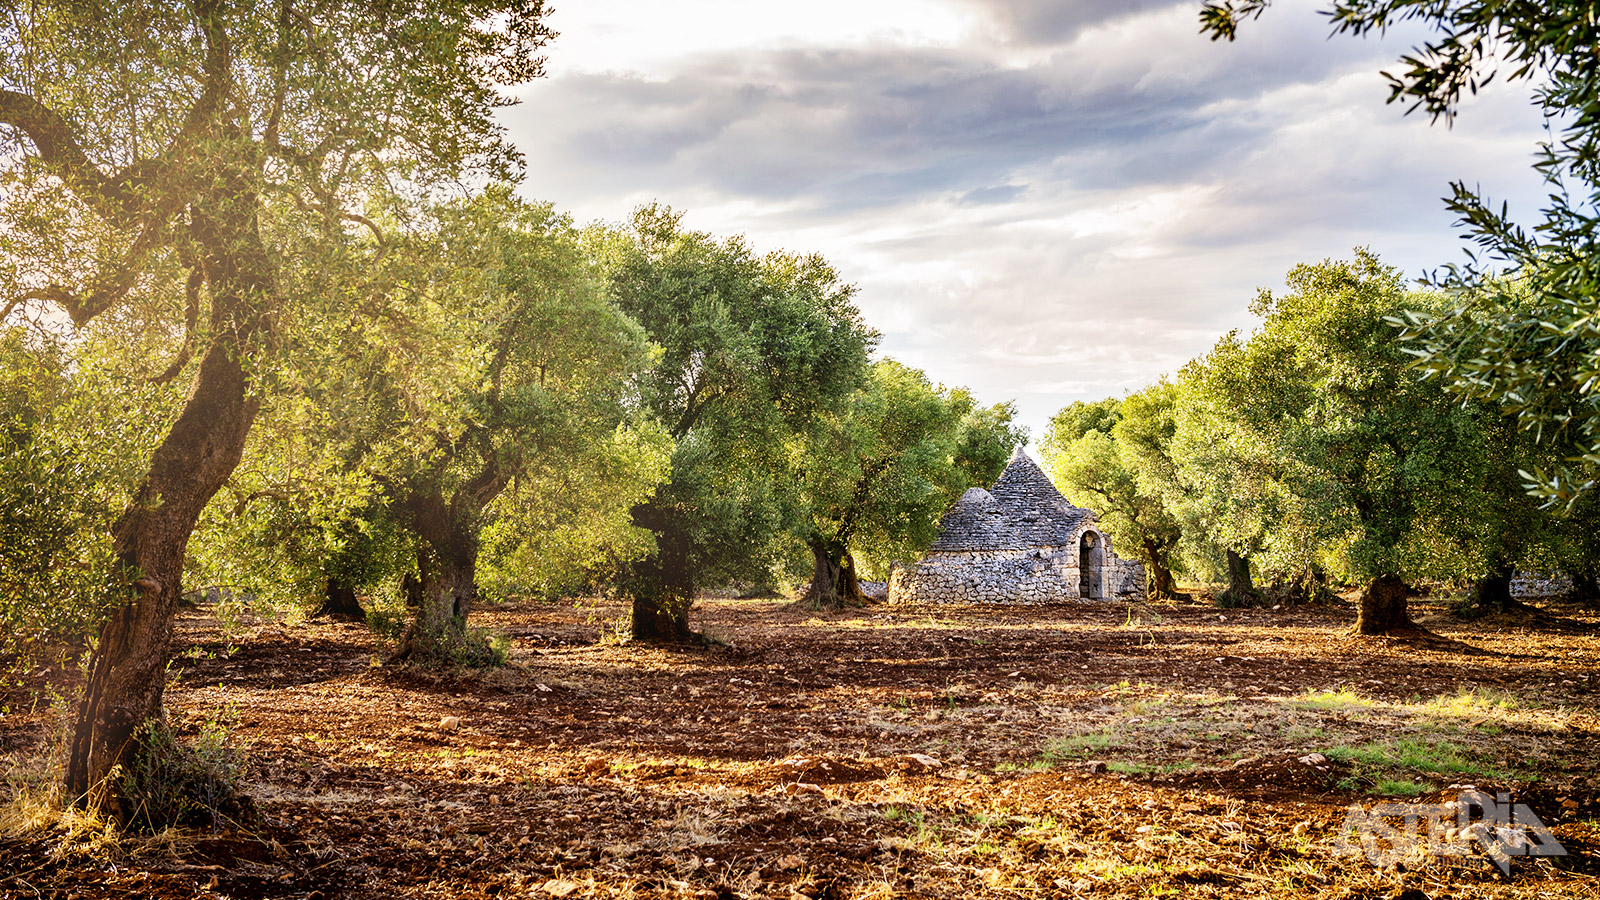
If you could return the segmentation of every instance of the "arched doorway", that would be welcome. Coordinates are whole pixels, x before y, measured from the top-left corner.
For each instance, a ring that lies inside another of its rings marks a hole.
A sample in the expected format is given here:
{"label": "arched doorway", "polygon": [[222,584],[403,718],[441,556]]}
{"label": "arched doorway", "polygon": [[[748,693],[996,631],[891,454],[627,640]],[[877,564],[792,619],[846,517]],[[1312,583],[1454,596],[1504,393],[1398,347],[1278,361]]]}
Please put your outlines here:
{"label": "arched doorway", "polygon": [[1080,597],[1088,599],[1103,599],[1103,579],[1104,544],[1103,538],[1097,533],[1092,531],[1085,531],[1080,539]]}

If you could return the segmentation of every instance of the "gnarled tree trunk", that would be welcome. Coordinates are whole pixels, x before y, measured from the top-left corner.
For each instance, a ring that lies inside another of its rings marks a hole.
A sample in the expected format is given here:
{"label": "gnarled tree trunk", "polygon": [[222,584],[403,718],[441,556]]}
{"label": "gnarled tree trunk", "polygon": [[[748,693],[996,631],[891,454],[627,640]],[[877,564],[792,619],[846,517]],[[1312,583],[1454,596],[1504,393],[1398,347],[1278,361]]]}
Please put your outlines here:
{"label": "gnarled tree trunk", "polygon": [[481,648],[474,646],[467,631],[467,618],[478,594],[475,578],[475,559],[455,559],[443,558],[428,568],[421,579],[421,602],[396,651],[391,657],[392,661],[483,663]]}
{"label": "gnarled tree trunk", "polygon": [[1177,597],[1176,583],[1171,570],[1164,563],[1165,556],[1162,548],[1155,541],[1147,539],[1143,542],[1144,560],[1147,576],[1147,598],[1153,600],[1169,600]]}
{"label": "gnarled tree trunk", "polygon": [[1418,630],[1409,616],[1407,605],[1407,588],[1403,580],[1398,576],[1390,574],[1374,578],[1365,588],[1360,598],[1355,633],[1367,635],[1380,635]]}
{"label": "gnarled tree trunk", "polygon": [[482,665],[488,662],[486,649],[471,642],[465,623],[477,598],[476,567],[479,545],[476,526],[458,504],[446,504],[439,490],[417,489],[406,502],[422,544],[418,552],[417,607],[413,618],[390,661],[444,662]]}
{"label": "gnarled tree trunk", "polygon": [[124,602],[101,628],[73,734],[65,774],[66,793],[79,805],[98,806],[121,820],[128,815],[108,777],[135,747],[136,734],[143,723],[161,715],[166,661],[188,540],[200,513],[238,465],[260,402],[251,395],[241,353],[265,328],[265,313],[271,298],[271,268],[257,230],[254,195],[234,184],[223,184],[223,200],[191,207],[192,233],[203,250],[202,275],[212,290],[212,342],[202,356],[183,409],[152,457],[150,469],[114,529],[114,549],[128,580],[116,586]]}
{"label": "gnarled tree trunk", "polygon": [[353,621],[365,621],[365,612],[359,604],[353,585],[336,576],[329,576],[326,582],[323,601],[314,616]]}
{"label": "gnarled tree trunk", "polygon": [[814,555],[814,570],[813,577],[802,598],[805,602],[819,607],[836,609],[848,606],[866,606],[870,601],[861,590],[853,559],[846,547],[840,542],[814,536],[808,543]]}
{"label": "gnarled tree trunk", "polygon": [[1338,599],[1336,595],[1328,588],[1326,573],[1316,566],[1312,565],[1286,580],[1275,582],[1271,591],[1274,600],[1288,605],[1320,603]]}
{"label": "gnarled tree trunk", "polygon": [[648,503],[633,507],[632,517],[634,524],[652,532],[656,538],[656,552],[649,557],[630,565],[625,581],[625,590],[632,600],[631,619],[631,637],[638,642],[681,643],[696,641],[698,637],[689,627],[688,614],[693,602],[695,586],[690,558],[690,539],[667,513]]}
{"label": "gnarled tree trunk", "polygon": [[1262,596],[1254,586],[1249,557],[1230,549],[1227,552],[1227,562],[1229,586],[1218,599],[1220,605],[1236,607],[1252,606],[1258,603]]}

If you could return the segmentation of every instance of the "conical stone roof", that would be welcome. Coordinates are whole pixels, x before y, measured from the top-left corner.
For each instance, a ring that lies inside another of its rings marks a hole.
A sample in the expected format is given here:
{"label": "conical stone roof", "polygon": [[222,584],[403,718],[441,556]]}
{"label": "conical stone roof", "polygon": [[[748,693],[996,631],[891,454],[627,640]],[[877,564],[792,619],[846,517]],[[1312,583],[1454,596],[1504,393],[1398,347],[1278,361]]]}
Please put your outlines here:
{"label": "conical stone roof", "polygon": [[939,536],[930,551],[1019,550],[1071,544],[1084,520],[1092,518],[1092,513],[1069,503],[1056,489],[1039,466],[1019,446],[991,492],[976,488],[967,490],[941,521]]}
{"label": "conical stone roof", "polygon": [[988,491],[976,487],[967,489],[941,520],[939,537],[932,548],[950,550],[1005,547],[1011,547],[1014,541],[1006,512]]}

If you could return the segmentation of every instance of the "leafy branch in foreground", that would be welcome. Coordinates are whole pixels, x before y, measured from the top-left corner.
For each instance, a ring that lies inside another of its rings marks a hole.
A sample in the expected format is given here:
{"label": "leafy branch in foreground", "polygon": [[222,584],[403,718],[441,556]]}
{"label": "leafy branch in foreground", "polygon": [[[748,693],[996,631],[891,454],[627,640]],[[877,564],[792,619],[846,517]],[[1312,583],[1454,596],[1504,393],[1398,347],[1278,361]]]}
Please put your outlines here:
{"label": "leafy branch in foreground", "polygon": [[[1529,230],[1512,223],[1507,205],[1497,208],[1476,190],[1454,181],[1447,205],[1478,249],[1465,264],[1444,267],[1432,280],[1452,298],[1450,308],[1432,313],[1413,313],[1395,322],[1421,370],[1460,398],[1491,401],[1553,453],[1551,465],[1524,472],[1530,492],[1567,509],[1600,486],[1600,278],[1596,234],[1600,229],[1600,20],[1592,3],[1535,4],[1510,0],[1338,0],[1325,11],[1338,33],[1364,36],[1410,20],[1432,25],[1434,37],[1400,59],[1405,69],[1390,75],[1391,99],[1451,122],[1465,94],[1475,93],[1508,66],[1507,81],[1530,80],[1535,101],[1556,132],[1538,147],[1535,164],[1551,191],[1540,222]],[[1240,22],[1260,16],[1271,0],[1227,0],[1202,4],[1200,27],[1214,39],[1235,39]]]}

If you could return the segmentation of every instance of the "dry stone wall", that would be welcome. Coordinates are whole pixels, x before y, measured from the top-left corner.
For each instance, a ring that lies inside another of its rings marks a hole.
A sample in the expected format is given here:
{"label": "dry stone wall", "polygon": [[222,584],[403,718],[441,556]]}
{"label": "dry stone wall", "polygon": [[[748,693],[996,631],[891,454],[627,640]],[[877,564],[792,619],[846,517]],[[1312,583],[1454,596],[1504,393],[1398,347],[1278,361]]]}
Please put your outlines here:
{"label": "dry stone wall", "polygon": [[1524,572],[1516,572],[1510,586],[1510,592],[1514,597],[1525,598],[1542,598],[1560,595],[1571,592],[1573,588],[1571,579],[1565,575]]}
{"label": "dry stone wall", "polygon": [[[887,598],[894,603],[1049,603],[1080,599],[1080,568],[1071,562],[1071,554],[1052,554],[1042,549],[1025,554],[988,552],[936,553],[916,564],[897,566],[891,574]],[[1115,599],[1143,598],[1146,584],[1143,566],[1137,561],[1118,559],[1107,575],[1108,596]]]}
{"label": "dry stone wall", "polygon": [[[890,575],[889,598],[895,604],[1051,604],[1078,599],[1079,571],[1070,554],[1054,554],[1040,549],[1022,555],[1015,552],[940,552],[912,565],[898,565]],[[1115,599],[1144,598],[1144,565],[1134,559],[1118,559],[1106,575],[1107,594]]]}
{"label": "dry stone wall", "polygon": [[893,603],[927,603],[950,602],[977,603],[1047,603],[1077,598],[1078,567],[1046,554],[951,553],[931,555],[919,563],[898,568],[891,574],[889,596]]}

